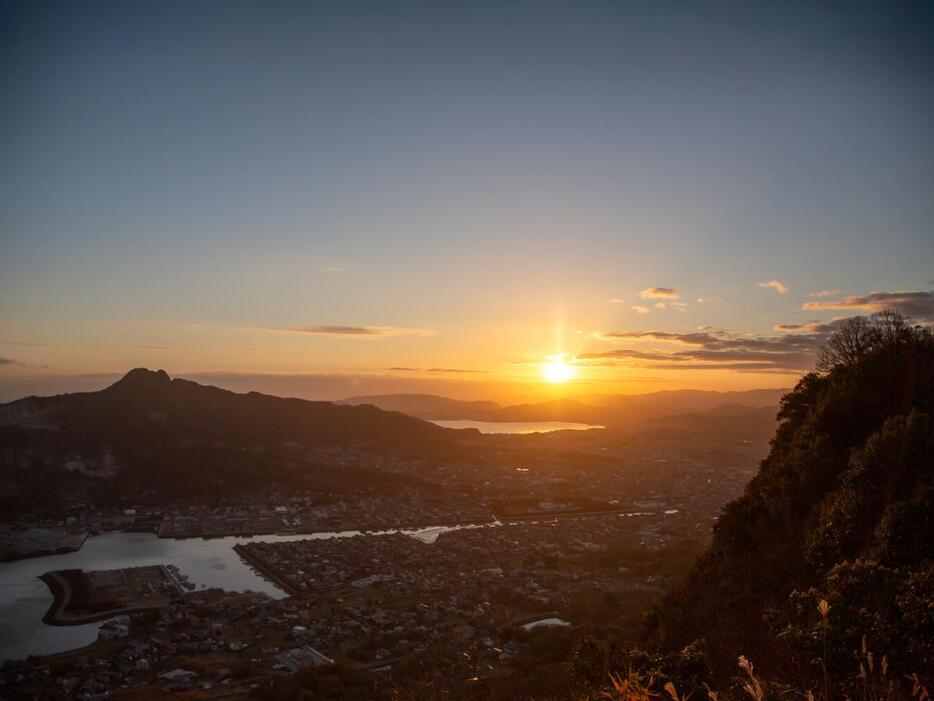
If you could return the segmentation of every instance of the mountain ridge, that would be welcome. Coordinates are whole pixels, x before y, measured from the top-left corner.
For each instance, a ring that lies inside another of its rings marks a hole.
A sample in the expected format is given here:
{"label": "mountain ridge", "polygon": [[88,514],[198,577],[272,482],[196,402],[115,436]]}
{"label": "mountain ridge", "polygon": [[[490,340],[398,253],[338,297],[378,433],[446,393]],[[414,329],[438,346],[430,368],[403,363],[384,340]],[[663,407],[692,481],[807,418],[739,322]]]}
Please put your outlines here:
{"label": "mountain ridge", "polygon": [[42,481],[50,479],[64,492],[87,487],[78,474],[69,473],[61,467],[73,461],[120,466],[105,477],[94,469],[97,488],[106,482],[109,492],[123,494],[151,490],[177,494],[208,490],[228,491],[261,485],[286,475],[297,451],[320,447],[372,450],[381,453],[405,452],[441,456],[457,450],[459,433],[401,413],[384,411],[372,406],[338,406],[331,403],[274,397],[254,392],[242,394],[177,378],[171,379],[166,372],[136,368],[111,385],[99,391],[20,399],[0,406],[0,444],[6,449],[0,454],[7,479],[0,484],[0,497],[18,508],[17,495],[30,490],[42,500]]}
{"label": "mountain ridge", "polygon": [[604,403],[587,403],[587,399],[581,400],[564,398],[540,402],[505,405],[487,401],[462,401],[438,395],[412,393],[354,396],[334,402],[343,405],[372,405],[388,410],[396,410],[428,420],[468,420],[497,422],[518,421],[566,421],[604,425],[613,428],[633,427],[643,422],[672,416],[713,411],[722,414],[750,414],[766,408],[777,411],[779,397],[789,391],[784,389],[767,389],[738,392],[718,392],[698,390],[668,391],[639,395],[609,395],[591,398]]}

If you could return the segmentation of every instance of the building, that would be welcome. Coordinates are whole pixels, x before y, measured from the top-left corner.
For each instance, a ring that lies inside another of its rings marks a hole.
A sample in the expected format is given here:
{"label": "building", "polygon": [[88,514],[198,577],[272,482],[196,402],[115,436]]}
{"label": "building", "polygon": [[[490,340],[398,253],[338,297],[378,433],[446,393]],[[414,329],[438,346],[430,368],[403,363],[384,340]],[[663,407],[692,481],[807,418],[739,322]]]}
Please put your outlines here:
{"label": "building", "polygon": [[320,667],[333,664],[333,660],[317,650],[307,645],[300,648],[291,649],[276,656],[276,660],[288,669],[292,673],[310,666],[315,667]]}

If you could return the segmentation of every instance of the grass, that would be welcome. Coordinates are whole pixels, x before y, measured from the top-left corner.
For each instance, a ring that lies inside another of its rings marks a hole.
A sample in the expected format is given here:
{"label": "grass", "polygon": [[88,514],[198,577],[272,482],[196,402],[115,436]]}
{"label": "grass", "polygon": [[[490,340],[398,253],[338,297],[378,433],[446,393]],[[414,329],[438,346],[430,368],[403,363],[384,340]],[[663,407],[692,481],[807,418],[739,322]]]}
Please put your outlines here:
{"label": "grass", "polygon": [[[821,600],[817,608],[822,618],[823,631],[823,657],[819,659],[823,673],[819,696],[814,690],[779,687],[770,684],[756,676],[754,664],[744,656],[738,656],[738,665],[742,673],[737,686],[740,696],[755,701],[783,698],[811,701],[830,701],[837,698],[857,701],[932,701],[926,685],[916,673],[897,679],[892,673],[887,656],[883,655],[881,659],[870,649],[864,635],[857,657],[858,667],[854,697],[833,694],[834,685],[824,661],[827,653],[826,642],[826,631],[829,626],[829,616],[830,606],[826,600]],[[661,691],[657,690],[655,678],[630,669],[626,675],[609,673],[609,690],[601,693],[601,698],[617,701],[688,701],[692,694],[681,694],[671,682],[666,683]],[[706,686],[706,695],[710,701],[719,701],[720,693]]]}

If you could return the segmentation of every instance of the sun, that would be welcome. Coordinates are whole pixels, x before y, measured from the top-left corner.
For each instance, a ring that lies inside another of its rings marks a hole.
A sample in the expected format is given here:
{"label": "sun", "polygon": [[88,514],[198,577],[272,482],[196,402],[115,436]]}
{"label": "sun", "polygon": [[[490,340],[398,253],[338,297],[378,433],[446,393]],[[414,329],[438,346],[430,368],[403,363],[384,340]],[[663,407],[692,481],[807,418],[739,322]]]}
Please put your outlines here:
{"label": "sun", "polygon": [[568,382],[576,377],[576,369],[561,360],[555,360],[542,366],[541,371],[541,376],[544,381],[549,383],[558,384]]}

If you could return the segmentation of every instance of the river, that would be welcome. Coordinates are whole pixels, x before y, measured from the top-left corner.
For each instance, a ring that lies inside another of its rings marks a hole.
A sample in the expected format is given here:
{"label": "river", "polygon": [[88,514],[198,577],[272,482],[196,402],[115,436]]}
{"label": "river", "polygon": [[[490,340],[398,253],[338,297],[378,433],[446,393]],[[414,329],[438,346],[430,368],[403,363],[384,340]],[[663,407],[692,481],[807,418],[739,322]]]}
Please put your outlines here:
{"label": "river", "polygon": [[[0,564],[0,659],[24,659],[30,655],[47,655],[74,649],[95,642],[101,622],[72,626],[48,626],[41,621],[52,603],[53,597],[47,587],[38,577],[48,571],[66,569],[103,570],[162,564],[174,564],[199,588],[220,588],[230,591],[249,591],[263,592],[276,599],[285,597],[286,593],[254,571],[233,549],[234,545],[253,541],[268,542],[339,538],[390,533],[403,533],[428,543],[434,543],[441,534],[454,530],[508,525],[499,521],[483,523],[378,531],[349,531],[286,535],[264,535],[248,537],[165,539],[150,533],[113,532],[88,538],[81,549],[75,552],[26,559]],[[655,516],[655,512],[618,513],[622,517]],[[665,515],[677,513],[677,509],[664,511]],[[543,514],[541,521],[552,520]]]}
{"label": "river", "polygon": [[[81,549],[75,552],[21,560],[0,564],[0,659],[23,659],[28,656],[57,653],[83,646],[96,640],[100,622],[74,626],[48,626],[41,621],[54,599],[48,589],[38,577],[51,570],[69,569],[102,570],[161,564],[175,564],[197,587],[217,587],[232,591],[254,591],[266,593],[274,598],[283,598],[287,595],[273,584],[260,576],[244,563],[233,549],[234,544],[253,541],[272,542],[319,538],[351,537],[362,534],[358,531],[243,537],[163,539],[151,533],[114,532],[88,538]],[[403,532],[426,542],[433,542],[441,533],[458,528],[483,526],[477,524],[470,526],[438,527],[386,532]]]}

